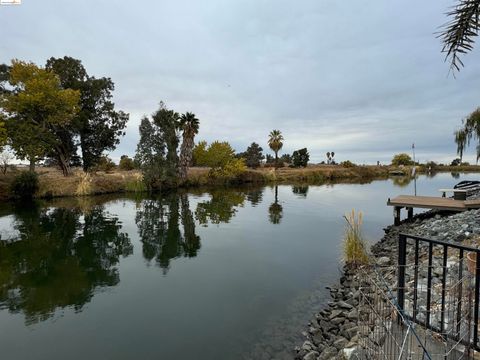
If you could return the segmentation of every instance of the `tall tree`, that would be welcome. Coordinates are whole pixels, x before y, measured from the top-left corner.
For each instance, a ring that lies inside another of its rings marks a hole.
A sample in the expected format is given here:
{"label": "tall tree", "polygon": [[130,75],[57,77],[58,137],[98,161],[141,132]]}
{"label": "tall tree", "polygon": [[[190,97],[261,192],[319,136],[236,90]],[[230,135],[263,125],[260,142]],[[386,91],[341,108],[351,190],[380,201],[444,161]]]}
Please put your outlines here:
{"label": "tall tree", "polygon": [[306,167],[308,164],[309,158],[309,154],[307,148],[305,148],[294,151],[292,155],[293,165],[295,167]]}
{"label": "tall tree", "polygon": [[462,121],[462,128],[455,132],[455,142],[457,146],[457,152],[460,157],[460,161],[463,157],[464,151],[470,144],[471,140],[476,140],[478,143],[476,149],[476,157],[477,163],[480,156],[480,108],[475,109],[469,116]]}
{"label": "tall tree", "polygon": [[80,91],[80,108],[78,114],[73,120],[70,131],[61,135],[64,140],[64,147],[72,153],[76,153],[77,144],[74,139],[78,136],[80,144],[84,170],[88,171],[96,165],[105,151],[111,151],[115,149],[119,142],[120,137],[124,135],[124,131],[129,115],[120,110],[115,110],[115,105],[112,101],[112,93],[114,89],[114,82],[109,78],[103,77],[98,79],[88,74],[80,60],[65,56],[61,58],[51,58],[47,61],[46,68],[56,73],[60,78],[62,87]]}
{"label": "tall tree", "polygon": [[12,88],[10,92],[1,92],[0,105],[6,118],[7,129],[12,148],[15,152],[16,156],[30,161],[30,170],[34,170],[36,161],[50,152],[54,153],[61,163],[64,174],[68,174],[69,168],[67,160],[63,155],[62,140],[58,135],[61,131],[60,129],[69,127],[78,110],[79,92],[71,89],[63,89],[57,76],[53,73],[30,63],[14,60],[9,72],[9,83]]}
{"label": "tall tree", "polygon": [[269,135],[268,145],[272,150],[275,154],[275,166],[278,167],[278,155],[279,149],[280,151],[283,146],[283,142],[284,140],[283,136],[279,130],[272,130]]}
{"label": "tall tree", "polygon": [[247,166],[252,168],[256,168],[260,166],[260,162],[265,158],[262,152],[264,150],[257,143],[253,142],[247,149],[245,153],[243,154],[245,157],[246,164]]}
{"label": "tall tree", "polygon": [[153,124],[157,127],[163,138],[167,151],[165,161],[165,169],[164,186],[169,187],[175,187],[177,184],[177,170],[179,162],[178,151],[179,140],[180,118],[179,114],[173,110],[169,110],[162,100],[159,105],[159,109],[152,115]]}
{"label": "tall tree", "polygon": [[194,145],[194,138],[197,133],[198,135],[199,125],[199,120],[195,116],[195,114],[187,112],[180,117],[180,127],[182,131],[182,143],[180,152],[179,175],[180,181],[186,181],[188,168],[191,164],[192,160],[192,156]]}

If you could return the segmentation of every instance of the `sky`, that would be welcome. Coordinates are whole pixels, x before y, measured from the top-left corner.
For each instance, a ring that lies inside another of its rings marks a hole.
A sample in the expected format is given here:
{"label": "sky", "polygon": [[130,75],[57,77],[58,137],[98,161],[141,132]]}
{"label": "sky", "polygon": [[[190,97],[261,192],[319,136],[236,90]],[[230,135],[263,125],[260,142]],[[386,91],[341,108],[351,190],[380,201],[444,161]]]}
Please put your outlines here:
{"label": "sky", "polygon": [[[244,151],[251,142],[258,142],[268,153],[268,133],[273,129],[282,130],[285,140],[281,153],[308,147],[311,163],[324,161],[326,151],[335,151],[337,161],[350,160],[359,163],[388,163],[396,152],[410,152],[414,142],[418,161],[450,162],[457,155],[452,133],[461,125],[461,120],[480,105],[480,66],[478,49],[464,57],[465,68],[455,77],[449,74],[449,64],[445,63],[437,33],[446,20],[445,12],[454,4],[453,0],[396,1],[374,0],[363,1],[313,0],[284,1],[280,0],[168,0],[121,1],[117,0],[23,0],[21,5],[0,6],[0,63],[8,63],[14,58],[45,65],[47,58],[69,56],[80,59],[90,75],[111,77],[115,84],[114,101],[117,108],[130,114],[126,135],[110,156],[118,161],[121,154],[134,155],[138,137],[138,126],[141,118],[154,112],[161,100],[179,113],[194,112],[200,120],[200,131],[196,139],[229,141],[237,151]],[[475,145],[464,156],[467,161],[475,162]]]}

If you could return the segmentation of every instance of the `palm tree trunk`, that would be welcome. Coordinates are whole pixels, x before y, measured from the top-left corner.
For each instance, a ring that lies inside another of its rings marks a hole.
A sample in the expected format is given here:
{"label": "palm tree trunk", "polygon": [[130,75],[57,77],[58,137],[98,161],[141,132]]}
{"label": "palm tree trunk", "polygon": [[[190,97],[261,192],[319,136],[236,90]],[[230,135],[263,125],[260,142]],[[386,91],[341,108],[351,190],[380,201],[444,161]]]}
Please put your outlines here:
{"label": "palm tree trunk", "polygon": [[192,154],[194,145],[194,141],[193,134],[184,134],[180,154],[180,159],[179,161],[180,165],[178,169],[178,173],[180,181],[183,182],[187,179],[188,171],[188,167],[190,166],[192,158]]}
{"label": "palm tree trunk", "polygon": [[275,169],[279,168],[278,167],[278,151],[275,151]]}

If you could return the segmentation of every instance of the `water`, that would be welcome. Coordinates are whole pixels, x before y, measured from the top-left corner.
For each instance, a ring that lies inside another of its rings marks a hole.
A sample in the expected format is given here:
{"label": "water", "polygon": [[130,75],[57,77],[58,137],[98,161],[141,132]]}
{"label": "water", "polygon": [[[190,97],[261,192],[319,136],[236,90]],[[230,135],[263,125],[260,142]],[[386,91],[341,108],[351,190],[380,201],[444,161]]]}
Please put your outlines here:
{"label": "water", "polygon": [[[252,189],[219,189],[208,192],[197,191],[153,198],[109,197],[62,199],[26,206],[9,204],[0,206],[0,346],[2,359],[281,359],[293,358],[291,349],[302,341],[301,332],[310,318],[329,298],[324,287],[338,281],[344,221],[342,215],[354,208],[363,211],[365,220],[364,229],[368,239],[379,240],[383,227],[393,222],[392,209],[385,205],[388,197],[414,193],[414,183],[396,179],[365,184],[343,184],[324,186],[283,186]],[[439,196],[437,189],[451,186],[463,179],[476,179],[477,175],[462,175],[455,179],[449,174],[439,174],[431,179],[421,175],[416,184],[418,194]]]}

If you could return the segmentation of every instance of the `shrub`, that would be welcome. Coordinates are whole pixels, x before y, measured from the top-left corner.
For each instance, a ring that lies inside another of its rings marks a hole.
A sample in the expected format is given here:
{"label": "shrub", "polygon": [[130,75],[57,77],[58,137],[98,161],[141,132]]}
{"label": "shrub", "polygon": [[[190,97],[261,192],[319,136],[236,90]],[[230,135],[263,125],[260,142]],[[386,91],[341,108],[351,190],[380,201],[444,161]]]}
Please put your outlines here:
{"label": "shrub", "polygon": [[126,155],[122,155],[120,159],[119,165],[119,169],[125,171],[129,171],[135,169],[135,165],[133,159],[130,158]]}
{"label": "shrub", "polygon": [[362,234],[361,228],[363,217],[360,211],[357,216],[354,209],[350,214],[344,216],[346,223],[345,234],[343,246],[344,248],[344,260],[347,264],[356,266],[369,263],[368,262],[367,246]]}
{"label": "shrub", "polygon": [[457,158],[453,160],[452,161],[450,165],[451,166],[459,166],[461,163],[461,159],[459,158]]}
{"label": "shrub", "polygon": [[115,163],[110,158],[106,156],[102,156],[97,164],[95,168],[96,171],[112,172],[116,167]]}
{"label": "shrub", "polygon": [[91,177],[89,173],[82,173],[80,177],[80,181],[75,192],[75,194],[80,196],[89,195],[92,193],[92,181]]}
{"label": "shrub", "polygon": [[130,181],[126,183],[125,188],[127,192],[135,192],[133,193],[145,192],[147,189],[142,174],[135,174],[134,180]]}
{"label": "shrub", "polygon": [[413,161],[409,155],[405,153],[399,153],[401,154],[396,154],[393,158],[391,164],[395,166],[399,166],[402,165],[406,166],[413,165]]}
{"label": "shrub", "polygon": [[350,168],[358,166],[352,162],[348,160],[341,162],[341,164],[340,165],[346,168]]}
{"label": "shrub", "polygon": [[35,172],[27,171],[28,172],[23,172],[16,176],[13,181],[11,187],[11,191],[14,196],[18,198],[29,199],[33,198],[33,197],[38,190],[39,186],[38,176]]}

